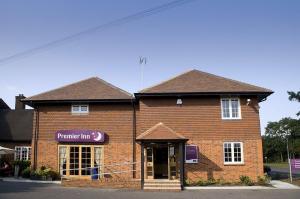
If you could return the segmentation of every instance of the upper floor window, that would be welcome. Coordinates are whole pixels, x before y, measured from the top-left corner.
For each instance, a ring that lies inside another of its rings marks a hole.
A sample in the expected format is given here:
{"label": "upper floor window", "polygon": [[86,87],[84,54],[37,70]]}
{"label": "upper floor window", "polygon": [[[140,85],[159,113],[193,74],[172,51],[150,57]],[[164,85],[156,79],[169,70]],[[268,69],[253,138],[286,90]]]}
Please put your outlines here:
{"label": "upper floor window", "polygon": [[72,106],[71,110],[72,114],[88,114],[89,112],[89,106],[87,105],[72,105]]}
{"label": "upper floor window", "polygon": [[221,98],[221,103],[222,115],[222,119],[241,119],[241,115],[240,102],[239,98]]}
{"label": "upper floor window", "polygon": [[243,143],[241,142],[226,142],[223,144],[224,160],[224,164],[242,164],[244,163],[243,156]]}
{"label": "upper floor window", "polygon": [[15,160],[30,160],[31,154],[31,147],[23,146],[16,146],[15,149]]}

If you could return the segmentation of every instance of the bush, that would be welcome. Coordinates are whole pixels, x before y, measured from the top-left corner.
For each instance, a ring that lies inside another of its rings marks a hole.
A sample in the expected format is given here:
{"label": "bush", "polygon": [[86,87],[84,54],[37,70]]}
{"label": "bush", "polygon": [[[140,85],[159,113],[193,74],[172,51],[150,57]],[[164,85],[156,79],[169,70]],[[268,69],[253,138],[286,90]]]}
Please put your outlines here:
{"label": "bush", "polygon": [[41,168],[31,172],[30,176],[36,179],[46,180],[47,179],[51,178],[51,180],[59,180],[60,178],[60,174],[58,172],[54,171],[50,168],[45,168],[47,167],[43,166]]}
{"label": "bush", "polygon": [[213,185],[217,183],[215,179],[211,178],[212,179],[204,180],[201,179],[198,181],[197,182],[196,184],[199,186],[204,186]]}
{"label": "bush", "polygon": [[269,173],[271,172],[271,168],[268,166],[264,165],[264,173],[270,174]]}
{"label": "bush", "polygon": [[252,186],[254,184],[250,177],[249,176],[245,176],[244,175],[240,176],[240,182],[245,185],[250,186]]}
{"label": "bush", "polygon": [[50,170],[48,173],[48,177],[49,175],[52,179],[53,180],[60,180],[60,174],[56,171]]}
{"label": "bush", "polygon": [[30,178],[31,173],[31,169],[32,168],[28,167],[22,171],[21,176],[24,178]]}
{"label": "bush", "polygon": [[258,176],[257,179],[257,183],[260,185],[265,185],[269,184],[271,179],[268,175],[263,175],[265,176]]}
{"label": "bush", "polygon": [[30,161],[26,160],[15,160],[13,163],[14,168],[16,166],[20,167],[19,168],[19,172],[18,175],[22,174],[23,170],[24,170],[29,167],[30,167],[31,163]]}

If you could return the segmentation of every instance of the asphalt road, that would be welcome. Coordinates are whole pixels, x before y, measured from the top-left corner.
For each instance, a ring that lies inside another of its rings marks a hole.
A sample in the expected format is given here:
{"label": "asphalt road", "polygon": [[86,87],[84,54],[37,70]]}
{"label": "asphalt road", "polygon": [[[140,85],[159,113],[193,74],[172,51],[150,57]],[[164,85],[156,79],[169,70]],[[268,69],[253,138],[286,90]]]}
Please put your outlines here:
{"label": "asphalt road", "polygon": [[294,199],[299,199],[300,194],[300,190],[201,190],[193,191],[171,192],[150,192],[136,191],[120,190],[106,189],[84,188],[71,188],[61,187],[60,185],[48,184],[27,183],[5,182],[0,182],[0,199],[71,199],[82,199],[86,198],[91,199],[117,199],[121,198],[128,199],[136,199],[140,198],[145,199],[179,199],[183,198],[194,199],[198,198],[209,199],[230,199],[265,199],[269,198],[276,199]]}

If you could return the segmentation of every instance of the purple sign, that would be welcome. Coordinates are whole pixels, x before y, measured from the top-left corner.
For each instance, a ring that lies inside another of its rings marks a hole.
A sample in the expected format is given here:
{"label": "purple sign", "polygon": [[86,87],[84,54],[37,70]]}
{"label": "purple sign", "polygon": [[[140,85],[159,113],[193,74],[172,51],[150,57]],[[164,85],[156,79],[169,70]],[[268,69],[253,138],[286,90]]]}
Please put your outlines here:
{"label": "purple sign", "polygon": [[196,145],[186,145],[185,150],[185,162],[188,163],[198,163],[198,146]]}
{"label": "purple sign", "polygon": [[98,143],[103,143],[105,140],[105,133],[97,131],[91,130],[60,130],[56,132],[55,137],[56,141],[61,142],[79,142]]}
{"label": "purple sign", "polygon": [[293,171],[300,170],[300,159],[291,159],[291,168]]}

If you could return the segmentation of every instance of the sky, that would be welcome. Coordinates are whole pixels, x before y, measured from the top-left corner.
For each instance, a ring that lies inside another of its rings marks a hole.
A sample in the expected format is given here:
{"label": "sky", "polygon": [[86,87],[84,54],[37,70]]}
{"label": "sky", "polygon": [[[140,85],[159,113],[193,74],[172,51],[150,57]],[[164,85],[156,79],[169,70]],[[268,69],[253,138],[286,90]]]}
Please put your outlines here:
{"label": "sky", "polygon": [[[260,115],[262,132],[269,121],[276,121],[284,117],[294,117],[300,109],[300,103],[288,101],[287,91],[300,91],[300,0],[282,0],[195,0],[180,6],[132,22],[98,31],[92,33],[54,47],[0,64],[0,98],[7,102],[10,107],[14,108],[15,95],[21,93],[27,96],[33,95],[87,78],[97,76],[129,92],[133,93],[191,69],[196,69],[271,89],[275,92],[264,102],[260,104]],[[0,60],[6,57],[108,22],[153,7],[170,2],[171,0],[70,0],[0,0]],[[147,57],[147,63],[144,67],[144,78],[141,82],[141,67],[139,63],[139,56]]]}

